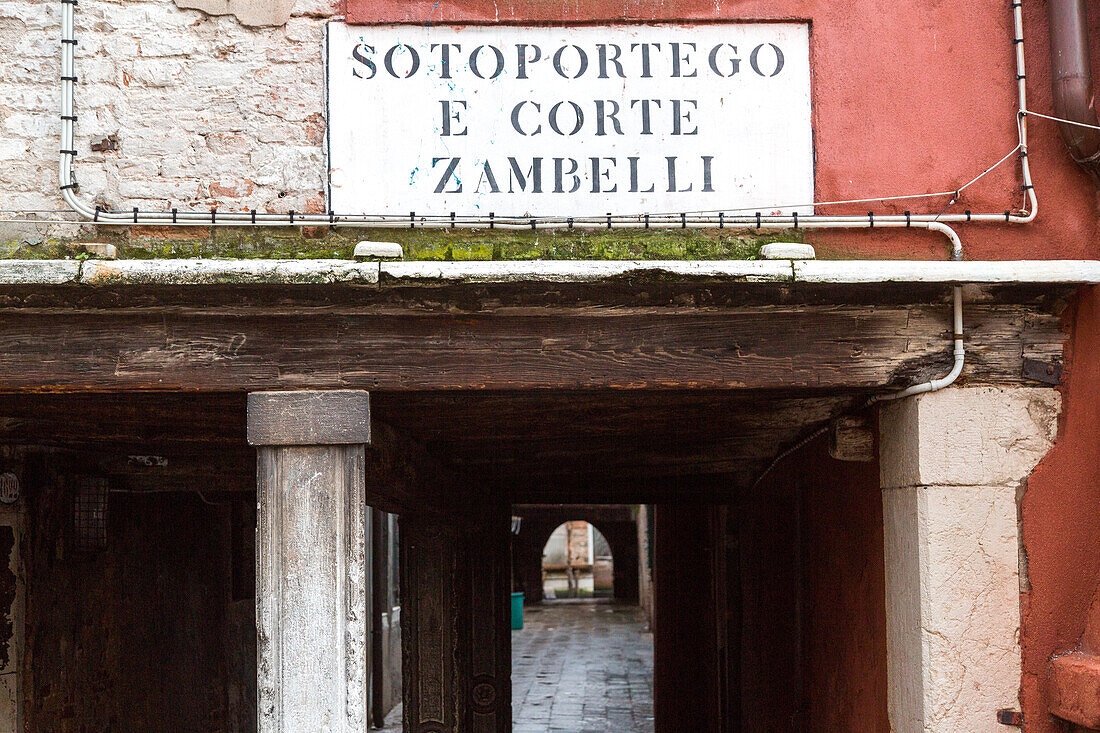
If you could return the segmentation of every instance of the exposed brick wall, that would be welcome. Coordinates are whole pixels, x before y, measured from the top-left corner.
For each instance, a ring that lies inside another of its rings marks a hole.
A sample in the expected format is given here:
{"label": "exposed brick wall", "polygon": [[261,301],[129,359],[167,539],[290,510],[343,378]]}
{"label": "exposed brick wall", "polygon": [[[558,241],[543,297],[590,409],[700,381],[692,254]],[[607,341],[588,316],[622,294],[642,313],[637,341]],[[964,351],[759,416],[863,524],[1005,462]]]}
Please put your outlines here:
{"label": "exposed brick wall", "polygon": [[[306,212],[323,210],[325,176],[323,35],[326,18],[334,13],[340,0],[299,0],[285,27],[248,28],[231,16],[213,17],[198,11],[180,9],[170,0],[83,0],[77,10],[77,173],[83,194],[99,203],[122,207],[163,208],[171,205]],[[4,94],[0,96],[0,209],[66,209],[57,189],[60,88],[60,3],[50,0],[5,0],[0,6],[0,79],[4,79]],[[91,143],[116,136],[117,151],[91,152]]]}

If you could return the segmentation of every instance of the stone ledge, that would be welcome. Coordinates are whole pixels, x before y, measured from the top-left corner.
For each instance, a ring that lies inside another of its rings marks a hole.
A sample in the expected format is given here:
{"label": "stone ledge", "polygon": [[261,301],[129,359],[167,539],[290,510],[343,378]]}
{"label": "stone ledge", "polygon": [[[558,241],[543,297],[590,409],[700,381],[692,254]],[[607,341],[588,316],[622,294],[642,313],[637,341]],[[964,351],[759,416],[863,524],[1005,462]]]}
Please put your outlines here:
{"label": "stone ledge", "polygon": [[254,392],[247,395],[247,439],[250,445],[265,446],[297,446],[367,444],[371,442],[369,393],[361,390],[314,390],[299,391]]}
{"label": "stone ledge", "polygon": [[590,282],[636,274],[664,274],[683,277],[710,277],[735,279],[747,282],[788,282],[792,280],[791,261],[736,260],[732,261],[576,261],[568,260],[556,261],[538,260],[534,261],[386,262],[381,264],[380,273],[384,280],[405,284],[423,281],[478,282]]}
{"label": "stone ledge", "polygon": [[81,263],[77,261],[61,260],[11,260],[0,263],[0,285],[21,285],[25,284],[44,285],[58,285],[79,282]]}
{"label": "stone ledge", "polygon": [[1100,261],[1064,260],[988,261],[968,261],[824,260],[797,260],[792,263],[795,281],[821,283],[865,283],[888,282],[964,284],[1033,283],[1100,283]]}
{"label": "stone ledge", "polygon": [[79,280],[82,284],[97,285],[201,285],[224,284],[268,284],[293,285],[345,283],[343,284],[377,284],[379,277],[377,263],[359,263],[343,260],[204,260],[183,259],[173,260],[88,261],[84,265]]}
{"label": "stone ledge", "polygon": [[889,261],[693,260],[583,260],[358,262],[340,259],[173,259],[88,261],[56,260],[0,260],[0,285],[57,285],[61,284],[116,285],[244,285],[377,284],[402,286],[438,283],[511,283],[534,282],[588,283],[634,276],[713,280],[730,282],[819,286],[905,283],[936,286],[969,283],[980,286],[1100,284],[1100,261],[969,262]]}
{"label": "stone ledge", "polygon": [[953,486],[997,485],[1014,487],[1024,480],[1053,445],[1061,406],[1061,395],[1052,387],[1019,388],[957,387],[886,405],[880,412],[880,432],[885,437],[881,446],[880,485],[885,489],[930,485]]}

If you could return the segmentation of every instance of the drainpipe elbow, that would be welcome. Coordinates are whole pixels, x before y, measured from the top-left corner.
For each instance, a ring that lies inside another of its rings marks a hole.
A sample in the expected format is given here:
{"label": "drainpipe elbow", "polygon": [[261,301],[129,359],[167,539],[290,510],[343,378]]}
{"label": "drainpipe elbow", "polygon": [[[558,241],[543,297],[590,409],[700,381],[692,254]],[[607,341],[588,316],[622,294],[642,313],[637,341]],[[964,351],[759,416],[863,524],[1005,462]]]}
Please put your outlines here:
{"label": "drainpipe elbow", "polygon": [[1091,68],[1088,24],[1085,0],[1048,0],[1053,101],[1055,116],[1078,124],[1059,123],[1060,130],[1074,160],[1100,185],[1100,130],[1087,128],[1080,125],[1099,126]]}

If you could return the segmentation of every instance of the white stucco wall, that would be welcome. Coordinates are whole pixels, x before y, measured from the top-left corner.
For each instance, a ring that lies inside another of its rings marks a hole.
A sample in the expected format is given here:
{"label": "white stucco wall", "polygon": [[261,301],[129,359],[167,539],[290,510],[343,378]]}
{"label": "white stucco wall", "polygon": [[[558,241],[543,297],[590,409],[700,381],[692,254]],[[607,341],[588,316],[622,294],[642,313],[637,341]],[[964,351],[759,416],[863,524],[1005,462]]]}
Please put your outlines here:
{"label": "white stucco wall", "polygon": [[[211,16],[197,10],[181,10],[170,0],[82,0],[77,7],[77,172],[83,197],[115,207],[163,208],[171,205],[306,212],[323,210],[325,181],[323,36],[325,21],[337,11],[339,0],[297,0],[286,26],[247,27],[232,16]],[[60,3],[55,0],[4,0],[0,5],[0,75],[5,91],[0,97],[0,209],[65,210],[58,191],[57,170],[60,122]],[[90,143],[117,135],[119,150],[112,152],[90,152]],[[13,234],[13,226],[0,223],[0,236]]]}

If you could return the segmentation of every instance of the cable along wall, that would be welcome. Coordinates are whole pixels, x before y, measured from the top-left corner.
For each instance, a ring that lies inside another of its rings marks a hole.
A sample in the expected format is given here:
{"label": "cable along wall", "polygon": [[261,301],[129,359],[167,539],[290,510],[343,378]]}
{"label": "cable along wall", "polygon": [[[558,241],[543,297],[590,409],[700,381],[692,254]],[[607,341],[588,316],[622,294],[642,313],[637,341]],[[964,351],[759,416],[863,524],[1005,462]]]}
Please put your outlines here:
{"label": "cable along wall", "polygon": [[[75,98],[79,87],[76,67],[75,0],[61,0],[61,148],[58,166],[62,196],[75,212],[86,220],[113,225],[297,226],[316,225],[364,227],[428,227],[485,226],[516,229],[617,228],[648,228],[652,227],[781,229],[794,228],[886,228],[913,227],[937,231],[949,238],[953,257],[961,257],[961,243],[948,224],[970,222],[1028,223],[1034,219],[1038,207],[1027,158],[1026,79],[1023,50],[1024,36],[1021,2],[1012,3],[1018,103],[1017,117],[1018,143],[1007,155],[963,187],[950,191],[873,197],[840,201],[796,202],[792,204],[823,207],[838,204],[952,197],[939,213],[913,213],[882,215],[772,215],[765,212],[788,204],[753,207],[760,210],[722,210],[683,212],[639,212],[569,217],[501,217],[445,212],[412,212],[404,217],[331,211],[323,214],[281,213],[177,209],[154,211],[132,207],[128,209],[104,209],[87,202],[79,193],[75,167]],[[957,194],[1019,153],[1024,206],[997,212],[946,212],[957,201]]]}

